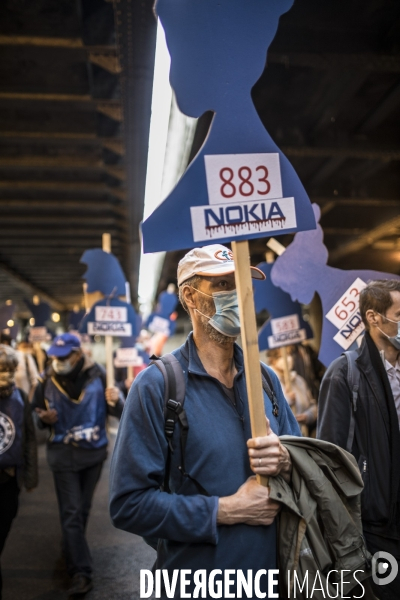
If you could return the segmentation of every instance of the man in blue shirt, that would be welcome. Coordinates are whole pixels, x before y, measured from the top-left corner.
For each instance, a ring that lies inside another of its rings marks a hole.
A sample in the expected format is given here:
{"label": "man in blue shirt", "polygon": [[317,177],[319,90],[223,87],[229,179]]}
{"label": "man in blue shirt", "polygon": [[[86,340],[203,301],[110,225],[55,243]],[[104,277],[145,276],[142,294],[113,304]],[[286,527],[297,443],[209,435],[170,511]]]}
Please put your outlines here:
{"label": "man in blue shirt", "polygon": [[[173,569],[206,570],[208,574],[215,569],[258,573],[263,570],[259,580],[260,591],[265,594],[268,589],[268,569],[276,569],[276,517],[280,505],[269,498],[269,489],[257,484],[254,474],[290,476],[291,466],[289,454],[280,442],[278,435],[290,434],[299,435],[298,426],[284,397],[277,376],[268,370],[278,402],[278,416],[274,415],[271,401],[264,391],[265,413],[269,423],[268,436],[252,440],[242,351],[235,341],[240,331],[232,252],[219,244],[191,250],[178,265],[178,280],[180,301],[192,320],[193,330],[184,345],[173,353],[181,365],[186,379],[185,409],[189,427],[184,459],[186,473],[180,472],[180,427],[175,427],[169,473],[169,493],[162,491],[168,454],[168,444],[164,430],[164,381],[161,373],[154,364],[138,375],[130,391],[121,422],[111,466],[110,511],[115,526],[136,534],[159,539],[156,567],[172,573]],[[253,277],[264,277],[257,269],[253,269]],[[199,493],[199,483],[208,495]],[[175,597],[179,597],[178,585]]]}

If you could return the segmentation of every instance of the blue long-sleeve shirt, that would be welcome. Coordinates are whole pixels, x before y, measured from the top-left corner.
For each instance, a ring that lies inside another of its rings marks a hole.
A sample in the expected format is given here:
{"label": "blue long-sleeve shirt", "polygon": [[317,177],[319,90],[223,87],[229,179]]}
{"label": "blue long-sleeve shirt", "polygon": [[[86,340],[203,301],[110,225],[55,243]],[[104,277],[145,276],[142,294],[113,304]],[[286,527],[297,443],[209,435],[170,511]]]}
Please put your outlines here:
{"label": "blue long-sleeve shirt", "polygon": [[[211,496],[201,495],[190,478],[183,477],[177,468],[180,464],[180,426],[175,426],[169,485],[171,493],[159,490],[163,483],[168,452],[168,445],[164,430],[164,381],[161,373],[154,364],[138,375],[131,389],[124,408],[111,465],[110,490],[110,511],[114,526],[139,535],[160,538],[157,568],[176,569],[236,569],[248,570],[271,569],[276,567],[276,525],[258,527],[241,524],[229,526],[217,526],[218,498],[231,495],[253,474],[250,468],[246,441],[252,437],[251,433],[242,350],[235,344],[235,360],[237,371],[234,382],[236,406],[230,400],[219,381],[206,372],[198,356],[191,333],[185,344],[173,353],[182,365],[186,379],[186,393],[184,406],[189,424],[189,430],[185,453],[185,469]],[[272,403],[264,391],[265,411],[274,432],[279,435],[300,435],[297,423],[285,399],[277,376],[269,369],[279,407],[279,417],[272,415]]]}

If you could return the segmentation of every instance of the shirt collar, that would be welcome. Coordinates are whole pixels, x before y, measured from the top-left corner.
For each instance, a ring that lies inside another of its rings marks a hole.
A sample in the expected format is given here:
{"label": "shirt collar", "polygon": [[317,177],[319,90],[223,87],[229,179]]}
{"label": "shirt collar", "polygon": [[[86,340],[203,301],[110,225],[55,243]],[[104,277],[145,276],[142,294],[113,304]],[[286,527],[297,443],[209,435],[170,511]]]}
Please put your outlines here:
{"label": "shirt collar", "polygon": [[385,368],[387,372],[388,373],[395,370],[400,372],[400,366],[399,357],[395,365],[393,366],[386,358],[385,361]]}
{"label": "shirt collar", "polygon": [[[203,365],[198,355],[197,349],[193,339],[193,332],[190,332],[182,351],[183,356],[188,362],[188,371],[196,375],[209,376],[209,375],[205,370]],[[244,368],[243,361],[243,353],[241,348],[235,342],[234,347],[234,357],[235,363],[238,373],[238,375],[242,373]]]}

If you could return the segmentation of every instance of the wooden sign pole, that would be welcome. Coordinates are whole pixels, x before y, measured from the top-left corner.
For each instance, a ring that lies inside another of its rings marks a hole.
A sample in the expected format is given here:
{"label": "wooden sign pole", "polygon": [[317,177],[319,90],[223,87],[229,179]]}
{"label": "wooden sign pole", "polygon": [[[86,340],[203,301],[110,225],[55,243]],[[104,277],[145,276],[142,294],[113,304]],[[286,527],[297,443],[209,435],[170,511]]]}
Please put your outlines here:
{"label": "wooden sign pole", "polygon": [[[112,336],[106,335],[105,338],[106,367],[106,381],[107,387],[114,387],[114,376],[113,353],[113,341]],[[102,237],[102,250],[108,253],[111,253],[111,235],[108,233],[104,233]]]}
{"label": "wooden sign pole", "polygon": [[[235,265],[235,276],[241,324],[241,332],[244,361],[251,427],[253,437],[262,437],[267,435],[267,429],[263,393],[257,331],[255,311],[253,289],[251,277],[249,246],[248,241],[232,242]],[[268,486],[268,477],[257,475],[257,480],[261,485]]]}
{"label": "wooden sign pole", "polygon": [[287,350],[286,346],[282,346],[281,349],[284,367],[284,381],[285,385],[288,390],[288,391],[292,391],[292,387],[290,373],[288,362],[288,357]]}
{"label": "wooden sign pole", "polygon": [[41,343],[40,342],[36,342],[33,344],[34,348],[39,372],[41,375],[44,371],[45,367],[44,355],[43,351],[41,347]]}

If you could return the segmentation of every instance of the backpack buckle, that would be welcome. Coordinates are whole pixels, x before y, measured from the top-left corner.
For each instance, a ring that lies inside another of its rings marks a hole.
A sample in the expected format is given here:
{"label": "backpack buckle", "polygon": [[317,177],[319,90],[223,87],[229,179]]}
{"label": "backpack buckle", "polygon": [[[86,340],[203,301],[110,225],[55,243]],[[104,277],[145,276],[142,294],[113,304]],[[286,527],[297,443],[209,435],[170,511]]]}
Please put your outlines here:
{"label": "backpack buckle", "polygon": [[165,424],[164,430],[167,437],[169,437],[169,438],[173,436],[175,424],[175,421],[176,420],[168,418],[170,419],[166,419]]}
{"label": "backpack buckle", "polygon": [[172,399],[169,399],[166,404],[167,408],[168,408],[174,412],[178,412],[179,408],[181,407],[181,403],[178,402]]}

